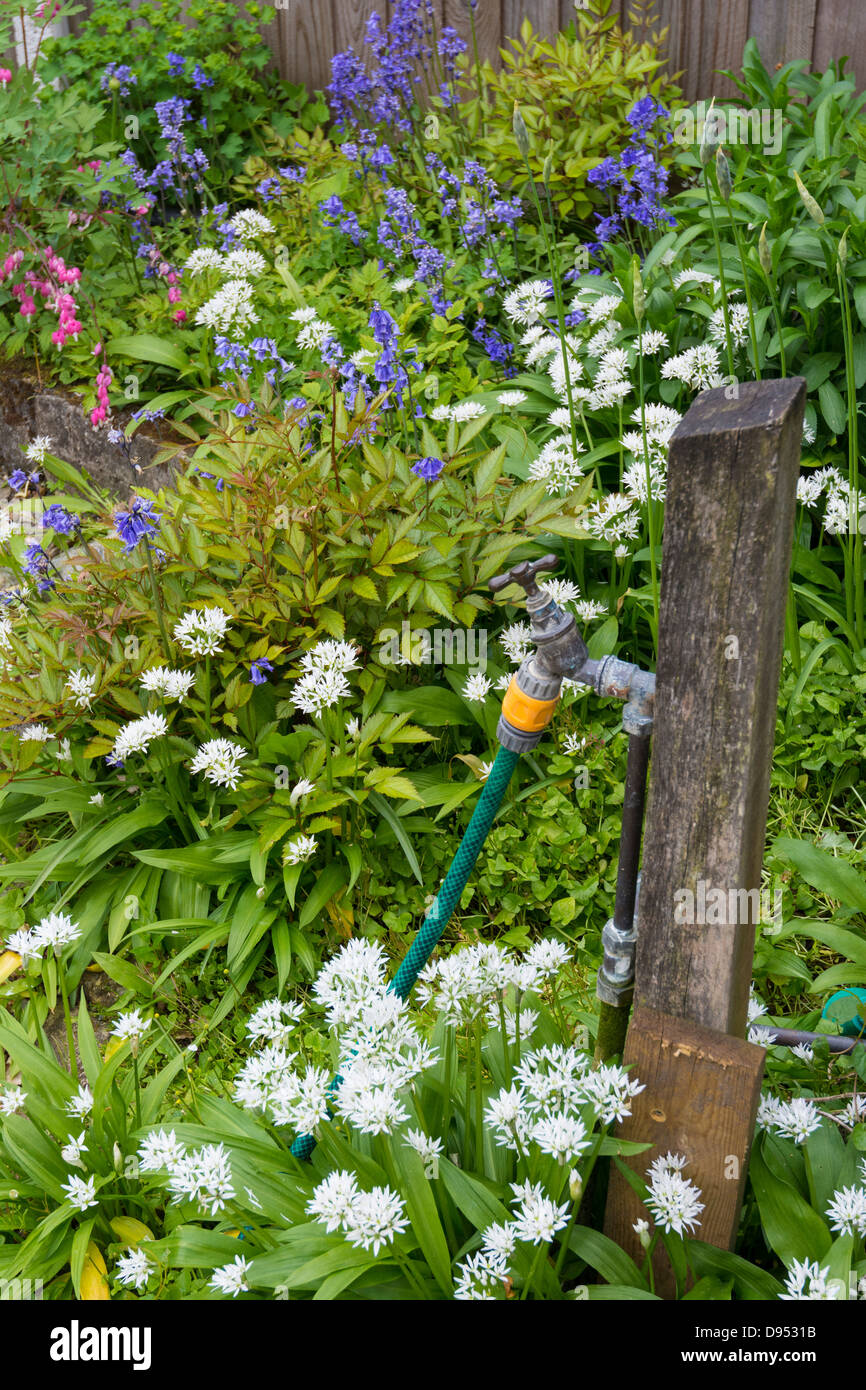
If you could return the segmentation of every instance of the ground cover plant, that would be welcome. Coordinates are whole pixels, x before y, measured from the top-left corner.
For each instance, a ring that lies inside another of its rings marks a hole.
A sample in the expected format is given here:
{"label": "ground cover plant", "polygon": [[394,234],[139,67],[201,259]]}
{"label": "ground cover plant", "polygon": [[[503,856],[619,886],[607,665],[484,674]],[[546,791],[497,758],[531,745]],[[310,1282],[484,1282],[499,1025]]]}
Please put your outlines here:
{"label": "ground cover plant", "polygon": [[[401,0],[388,24],[373,18],[358,51],[336,55],[328,92],[309,98],[266,75],[254,5],[229,52],[213,48],[224,7],[211,7],[191,35],[165,5],[145,30],[98,4],[74,41],[53,40],[33,71],[0,72],[0,156],[7,195],[0,302],[4,351],[81,390],[94,431],[129,464],[129,495],[110,498],[44,438],[32,439],[6,481],[0,623],[0,1277],[42,1279],[46,1298],[656,1299],[651,1252],[665,1245],[681,1296],[715,1300],[866,1297],[866,1119],[863,1053],[772,1046],[773,1025],[837,1032],[830,996],[866,986],[864,506],[858,415],[866,378],[866,261],[862,97],[840,63],[817,75],[796,62],[768,75],[751,40],[736,78],[746,106],[780,116],[778,147],[761,153],[731,138],[730,104],[697,121],[650,42],[621,33],[602,2],[549,44],[524,27],[496,72],[452,28],[434,29],[423,3]],[[492,599],[487,582],[516,561],[552,551],[561,564],[545,587],[585,630],[591,655],[655,663],[668,442],[701,389],[799,373],[809,385],[764,875],[779,906],[757,926],[749,1040],[767,1046],[767,1079],[736,1254],[701,1241],[702,1194],[677,1153],[629,1175],[643,1203],[638,1263],[600,1233],[605,1171],[637,1149],[615,1135],[644,1079],[592,1060],[601,929],[613,908],[625,760],[620,711],[569,681],[551,727],[520,767],[439,952],[407,1005],[387,985],[448,867],[494,760],[501,695],[532,644],[522,604]],[[136,463],[136,429],[165,417],[186,454],[172,487],[154,490]],[[589,80],[577,112],[563,96],[587,73]],[[309,1163],[290,1151],[307,1134],[316,1140]]]}

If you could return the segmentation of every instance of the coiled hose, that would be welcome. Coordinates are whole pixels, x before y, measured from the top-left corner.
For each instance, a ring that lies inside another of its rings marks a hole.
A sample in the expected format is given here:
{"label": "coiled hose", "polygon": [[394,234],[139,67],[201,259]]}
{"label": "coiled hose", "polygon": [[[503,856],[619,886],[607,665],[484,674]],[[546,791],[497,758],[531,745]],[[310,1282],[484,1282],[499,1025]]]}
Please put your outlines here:
{"label": "coiled hose", "polygon": [[[436,897],[428,910],[411,946],[388,988],[405,1000],[440,939],[459,901],[495,817],[520,755],[516,752],[500,747],[466,831]],[[309,1159],[315,1147],[315,1139],[309,1135],[299,1135],[290,1149],[294,1156],[303,1160]]]}

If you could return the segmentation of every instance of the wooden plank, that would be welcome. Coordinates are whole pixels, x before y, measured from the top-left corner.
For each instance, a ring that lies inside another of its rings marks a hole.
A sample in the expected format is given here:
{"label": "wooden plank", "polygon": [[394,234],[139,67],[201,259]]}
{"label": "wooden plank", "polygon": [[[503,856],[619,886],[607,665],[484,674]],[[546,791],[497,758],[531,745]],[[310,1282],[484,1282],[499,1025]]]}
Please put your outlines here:
{"label": "wooden plank", "polygon": [[682,70],[680,82],[685,99],[690,102],[703,98],[708,102],[713,95],[719,98],[738,96],[737,88],[729,80],[718,76],[717,69],[740,69],[745,41],[749,36],[749,0],[731,0],[725,5],[718,4],[718,0],[660,0],[656,7],[658,19],[654,29],[669,27],[667,50],[671,72]]}
{"label": "wooden plank", "polygon": [[[645,1089],[632,1101],[632,1114],[617,1130],[618,1137],[653,1143],[653,1148],[625,1161],[643,1180],[653,1160],[670,1152],[683,1155],[688,1163],[682,1173],[701,1189],[704,1207],[695,1236],[724,1250],[733,1248],[743,1198],[765,1054],[764,1049],[711,1029],[646,1008],[635,1010],[623,1057]],[[632,1226],[638,1220],[653,1220],[624,1177],[612,1165],[604,1230],[641,1266],[645,1255]],[[674,1295],[674,1279],[661,1242],[653,1263],[657,1291],[668,1298]]]}
{"label": "wooden plank", "polygon": [[821,0],[817,10],[813,40],[812,65],[816,73],[825,70],[834,59],[849,56],[851,61],[846,67],[846,75],[855,77],[860,90],[866,81],[866,26],[863,22],[863,8],[859,0],[852,4],[850,0]]}
{"label": "wooden plank", "polygon": [[336,51],[332,7],[332,0],[316,0],[316,4],[304,4],[289,0],[286,8],[277,11],[278,53],[281,74],[291,82],[304,83],[312,90],[326,88],[331,76],[331,58]]}
{"label": "wooden plank", "polygon": [[555,35],[559,28],[559,0],[502,0],[502,24],[504,37],[518,37],[523,19],[528,18],[534,32],[548,38]]}
{"label": "wooden plank", "polygon": [[764,65],[771,74],[787,62],[803,58],[811,62],[814,30],[818,0],[750,0],[750,33],[756,40]]}
{"label": "wooden plank", "polygon": [[[475,13],[475,28],[479,52],[482,61],[495,58],[501,42],[502,30],[502,0],[479,0]],[[445,0],[445,23],[454,27],[469,44],[468,57],[472,58],[472,37],[471,14],[465,0]]]}
{"label": "wooden plank", "polygon": [[388,0],[332,0],[334,52],[341,52],[351,47],[358,54],[363,53],[365,47],[363,42],[369,17],[374,13],[378,13],[385,25],[389,17]]}
{"label": "wooden plank", "polygon": [[645,836],[634,1001],[742,1037],[745,1031],[766,818],[805,392],[803,378],[739,384],[738,399],[727,399],[728,387],[701,393],[673,435],[670,449],[663,554],[651,797]]}

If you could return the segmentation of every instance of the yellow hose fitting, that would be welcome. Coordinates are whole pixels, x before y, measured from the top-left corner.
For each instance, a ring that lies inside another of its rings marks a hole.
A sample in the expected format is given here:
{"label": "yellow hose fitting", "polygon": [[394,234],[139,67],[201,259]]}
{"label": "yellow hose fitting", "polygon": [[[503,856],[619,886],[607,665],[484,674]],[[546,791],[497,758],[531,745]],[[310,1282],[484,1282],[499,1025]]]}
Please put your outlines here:
{"label": "yellow hose fitting", "polygon": [[502,707],[502,716],[512,728],[527,733],[537,733],[544,729],[552,718],[559,696],[545,700],[536,699],[524,693],[515,675],[512,679],[503,700]]}

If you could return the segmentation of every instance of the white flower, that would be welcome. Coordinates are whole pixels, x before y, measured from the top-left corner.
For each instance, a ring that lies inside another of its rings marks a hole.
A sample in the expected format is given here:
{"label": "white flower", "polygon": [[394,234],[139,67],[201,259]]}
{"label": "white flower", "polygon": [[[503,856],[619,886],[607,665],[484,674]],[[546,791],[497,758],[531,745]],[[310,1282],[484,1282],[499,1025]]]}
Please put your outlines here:
{"label": "white flower", "polygon": [[818,1262],[800,1261],[794,1259],[785,1284],[787,1292],[779,1295],[779,1301],[816,1301],[832,1300],[836,1298],[836,1292],[828,1283],[830,1271],[829,1266],[819,1267]]}
{"label": "white flower", "polygon": [[404,1142],[414,1149],[421,1157],[425,1166],[425,1177],[434,1178],[438,1176],[438,1160],[443,1151],[442,1140],[425,1135],[423,1131],[409,1129],[404,1137]]}
{"label": "white flower", "polygon": [[61,1158],[70,1166],[75,1165],[80,1163],[81,1153],[87,1151],[87,1146],[85,1142],[86,1134],[83,1130],[77,1138],[71,1138],[67,1144],[61,1149]]}
{"label": "white flower", "polygon": [[20,742],[33,741],[45,742],[53,736],[51,732],[45,725],[37,723],[26,727],[20,731],[19,736]]}
{"label": "white flower", "polygon": [[61,1185],[69,1201],[79,1210],[83,1211],[98,1203],[95,1185],[96,1180],[94,1176],[85,1180],[70,1174],[68,1181]]}
{"label": "white flower", "polygon": [[117,734],[111,756],[122,763],[132,754],[147,751],[154,738],[165,736],[168,731],[168,723],[162,714],[150,713],[141,718],[130,722],[122,727]]}
{"label": "white flower", "polygon": [[317,313],[316,309],[308,306],[304,306],[292,311],[288,316],[292,321],[300,323],[309,323],[317,317]]}
{"label": "white flower", "polygon": [[748,1004],[748,1014],[747,1021],[750,1025],[754,1023],[767,1012],[767,1006],[761,999],[754,990],[754,986],[750,986],[750,994]]}
{"label": "white flower", "polygon": [[66,686],[71,690],[76,707],[89,709],[95,693],[96,676],[87,674],[83,670],[79,669],[69,675]]}
{"label": "white flower", "polygon": [[240,1292],[248,1291],[250,1286],[247,1280],[247,1274],[251,1263],[244,1257],[239,1255],[230,1263],[215,1269],[209,1282],[209,1286],[221,1292],[236,1297]]}
{"label": "white flower", "polygon": [[350,1171],[335,1171],[328,1175],[314,1190],[311,1200],[307,1203],[306,1210],[308,1214],[325,1224],[327,1232],[332,1233],[342,1227],[350,1218],[353,1206],[359,1194],[356,1178]]}
{"label": "white flower", "polygon": [[212,739],[199,747],[189,768],[194,774],[203,773],[209,782],[218,786],[223,786],[235,790],[243,775],[240,765],[241,760],[247,756],[246,750],[240,745],[225,739]]}
{"label": "white flower", "polygon": [[214,248],[201,247],[195,249],[185,262],[184,269],[194,276],[210,270],[221,270],[223,265],[223,256]]}
{"label": "white flower", "polygon": [[518,1209],[514,1224],[516,1239],[534,1244],[549,1243],[557,1231],[567,1224],[569,1212],[568,1202],[558,1206],[548,1197],[537,1191],[525,1196]]}
{"label": "white flower", "polygon": [[150,1026],[152,1021],[150,1018],[142,1018],[138,1010],[133,1010],[119,1015],[115,1026],[112,1030],[112,1035],[122,1040],[130,1040],[134,1049],[141,1038]]}
{"label": "white flower", "polygon": [[859,1123],[866,1123],[866,1094],[860,1094],[854,1096],[839,1114],[841,1120],[852,1128]]}
{"label": "white flower", "polygon": [[176,1136],[174,1130],[168,1131],[161,1129],[146,1136],[139,1147],[138,1154],[139,1168],[145,1172],[167,1170],[172,1171],[186,1154],[186,1147]]}
{"label": "white flower", "polygon": [[332,1076],[326,1068],[310,1066],[301,1074],[287,1071],[276,1085],[270,1098],[271,1111],[275,1124],[291,1126],[297,1133],[308,1134],[314,1132],[317,1126],[328,1117],[332,1086]]}
{"label": "white flower", "polygon": [[77,1096],[72,1098],[66,1103],[65,1110],[68,1115],[83,1118],[91,1112],[93,1107],[93,1097],[88,1085],[79,1083]]}
{"label": "white flower", "polygon": [[561,1165],[577,1157],[589,1147],[591,1140],[582,1121],[577,1117],[562,1114],[539,1120],[532,1129],[532,1139],[544,1153],[550,1154]]}
{"label": "white flower", "polygon": [[231,218],[229,224],[239,238],[243,242],[257,238],[271,235],[274,231],[273,225],[269,219],[254,208],[247,208],[239,211]]}
{"label": "white flower", "polygon": [[23,1113],[27,1093],[18,1085],[6,1085],[0,1089],[0,1115],[11,1115],[19,1112]]}
{"label": "white flower", "polygon": [[301,1019],[303,1011],[299,1004],[272,999],[261,1004],[250,1017],[247,1026],[247,1036],[253,1041],[283,1042],[290,1032]]}
{"label": "white flower", "polygon": [[334,325],[329,321],[315,317],[301,327],[297,335],[297,345],[303,349],[320,349],[327,341],[333,337],[335,332]]}
{"label": "white flower", "polygon": [[797,501],[808,506],[814,506],[822,495],[823,490],[822,481],[816,472],[811,474],[801,474],[798,479],[797,490]]}
{"label": "white flower", "polygon": [[670,346],[667,334],[660,330],[650,330],[642,334],[640,342],[640,349],[643,356],[653,355],[662,348]]}
{"label": "white flower", "polygon": [[267,263],[261,253],[251,248],[243,247],[231,251],[226,254],[221,268],[223,275],[245,279],[254,279],[262,275],[267,268]]}
{"label": "white flower", "polygon": [[355,741],[359,737],[360,731],[360,724],[358,718],[352,718],[345,723],[345,731],[349,739]]}
{"label": "white flower", "polygon": [[136,1247],[118,1258],[115,1268],[115,1277],[121,1285],[131,1285],[137,1290],[145,1287],[150,1277],[155,1271],[156,1267],[140,1247]]}
{"label": "white flower", "polygon": [[692,1232],[700,1224],[699,1215],[705,1207],[698,1199],[702,1193],[691,1180],[683,1177],[680,1169],[687,1161],[680,1155],[667,1154],[665,1158],[658,1158],[647,1172],[650,1177],[650,1193],[645,1202],[657,1224],[661,1224],[666,1232],[674,1231],[682,1236],[686,1231]]}
{"label": "white flower", "polygon": [[484,1253],[494,1258],[504,1260],[514,1253],[516,1247],[517,1239],[514,1226],[510,1223],[493,1223],[484,1230],[483,1237],[483,1249]]}
{"label": "white flower", "polygon": [[331,707],[350,694],[351,689],[343,671],[334,667],[329,668],[318,668],[305,671],[292,688],[291,699],[298,709],[305,713],[317,716],[325,709]]}
{"label": "white flower", "polygon": [[531,651],[533,646],[530,624],[525,622],[516,622],[505,629],[499,637],[499,641],[510,661],[515,665],[519,665]]}
{"label": "white flower", "polygon": [[474,1255],[467,1257],[457,1265],[458,1278],[455,1286],[454,1299],[460,1301],[497,1301],[497,1291],[503,1291],[510,1275],[504,1258],[482,1250]]}
{"label": "white flower", "polygon": [[553,288],[551,282],[546,280],[535,280],[524,282],[505,296],[503,302],[504,313],[512,322],[529,326],[535,324],[539,318],[543,316],[547,302],[553,296]]}
{"label": "white flower", "polygon": [[522,405],[528,398],[526,393],[521,390],[517,389],[500,392],[497,398],[500,405],[507,408]]}
{"label": "white flower", "polygon": [[228,334],[234,331],[242,331],[249,325],[259,322],[259,317],[253,305],[253,287],[247,279],[235,278],[225,282],[213,297],[200,307],[195,318],[195,323],[208,327],[221,334]]}
{"label": "white flower", "polygon": [[468,677],[461,691],[464,698],[470,701],[483,703],[493,683],[480,672],[476,672]]}
{"label": "white flower", "polygon": [[9,935],[6,941],[6,948],[18,954],[21,958],[21,963],[26,966],[30,960],[39,959],[46,943],[39,936],[35,930],[19,929]]}
{"label": "white flower", "polygon": [[205,1144],[176,1160],[171,1171],[169,1187],[177,1201],[196,1201],[202,1210],[212,1217],[216,1217],[235,1196],[228,1153],[221,1144]]}
{"label": "white flower", "polygon": [[487,413],[486,409],[481,403],[472,401],[464,401],[453,406],[451,410],[451,419],[457,423],[461,423],[482,417]]}
{"label": "white flower", "polygon": [[634,509],[631,498],[623,494],[613,492],[593,503],[587,510],[585,521],[586,527],[592,535],[610,542],[618,542],[624,538],[636,539],[639,531],[639,515]]}
{"label": "white flower", "polygon": [[546,579],[539,580],[538,587],[543,589],[561,607],[579,600],[580,596],[580,591],[578,587],[573,581],[562,579]]}
{"label": "white flower", "polygon": [[392,1242],[398,1234],[406,1228],[408,1221],[404,1214],[405,1201],[388,1187],[375,1187],[369,1192],[361,1192],[354,1201],[344,1227],[346,1236],[350,1244],[372,1251],[375,1256],[383,1246]]}
{"label": "white flower", "polygon": [[831,1220],[831,1229],[838,1231],[840,1234],[866,1236],[866,1190],[852,1185],[835,1191],[826,1213]]}
{"label": "white flower", "polygon": [[559,940],[548,938],[533,944],[526,955],[526,960],[533,965],[541,977],[557,975],[570,959],[569,950]]}
{"label": "white flower", "polygon": [[199,656],[216,654],[222,652],[225,635],[231,621],[230,617],[220,608],[214,607],[201,610],[189,610],[173,629],[174,640],[189,654]]}
{"label": "white flower", "polygon": [[682,271],[678,272],[674,279],[674,289],[679,288],[684,284],[691,282],[696,283],[708,283],[716,287],[720,288],[720,282],[714,278],[711,274],[693,268],[689,268]]}
{"label": "white flower", "polygon": [[290,804],[293,808],[301,798],[310,794],[315,790],[315,783],[303,777],[293,788],[290,795]]}
{"label": "white flower", "polygon": [[791,1101],[779,1103],[775,1124],[779,1133],[794,1140],[798,1144],[802,1144],[809,1134],[821,1127],[821,1117],[814,1103],[801,1097],[795,1097]]}
{"label": "white flower", "polygon": [[619,295],[608,294],[599,296],[586,306],[587,319],[592,324],[602,323],[610,319],[623,300]]}
{"label": "white flower", "polygon": [[28,461],[40,464],[44,462],[45,453],[49,451],[53,443],[53,439],[49,437],[37,436],[31,442],[25,449],[25,456]]}
{"label": "white flower", "polygon": [[725,380],[720,371],[720,359],[718,351],[712,344],[706,343],[687,349],[681,353],[669,358],[661,365],[661,378],[679,380],[693,389],[702,390],[723,385]]}
{"label": "white flower", "polygon": [[283,857],[285,864],[297,864],[310,859],[315,852],[317,845],[316,837],[303,835],[289,842],[285,848]]}
{"label": "white flower", "polygon": [[89,799],[89,804],[100,806],[104,804],[104,793],[99,792],[92,795]]}
{"label": "white flower", "polygon": [[478,774],[479,781],[480,780],[486,781],[489,776],[493,766],[493,761],[482,760],[479,765]]}
{"label": "white flower", "polygon": [[392,283],[392,289],[398,293],[406,293],[414,287],[416,281],[411,277],[401,277]]}
{"label": "white flower", "polygon": [[79,939],[81,935],[81,928],[74,923],[68,915],[51,913],[40,921],[34,929],[35,938],[43,947],[52,949],[58,954],[63,947]]}
{"label": "white flower", "polygon": [[[728,308],[728,315],[732,345],[736,347],[745,345],[749,338],[749,321],[748,306],[743,303],[729,303]],[[722,344],[726,343],[726,335],[724,315],[724,309],[720,306],[711,317],[708,330],[711,338],[716,342]]]}
{"label": "white flower", "polygon": [[150,668],[141,675],[141,686],[146,692],[160,695],[167,699],[175,699],[181,702],[189,693],[194,683],[195,677],[193,673],[176,670],[164,666]]}

